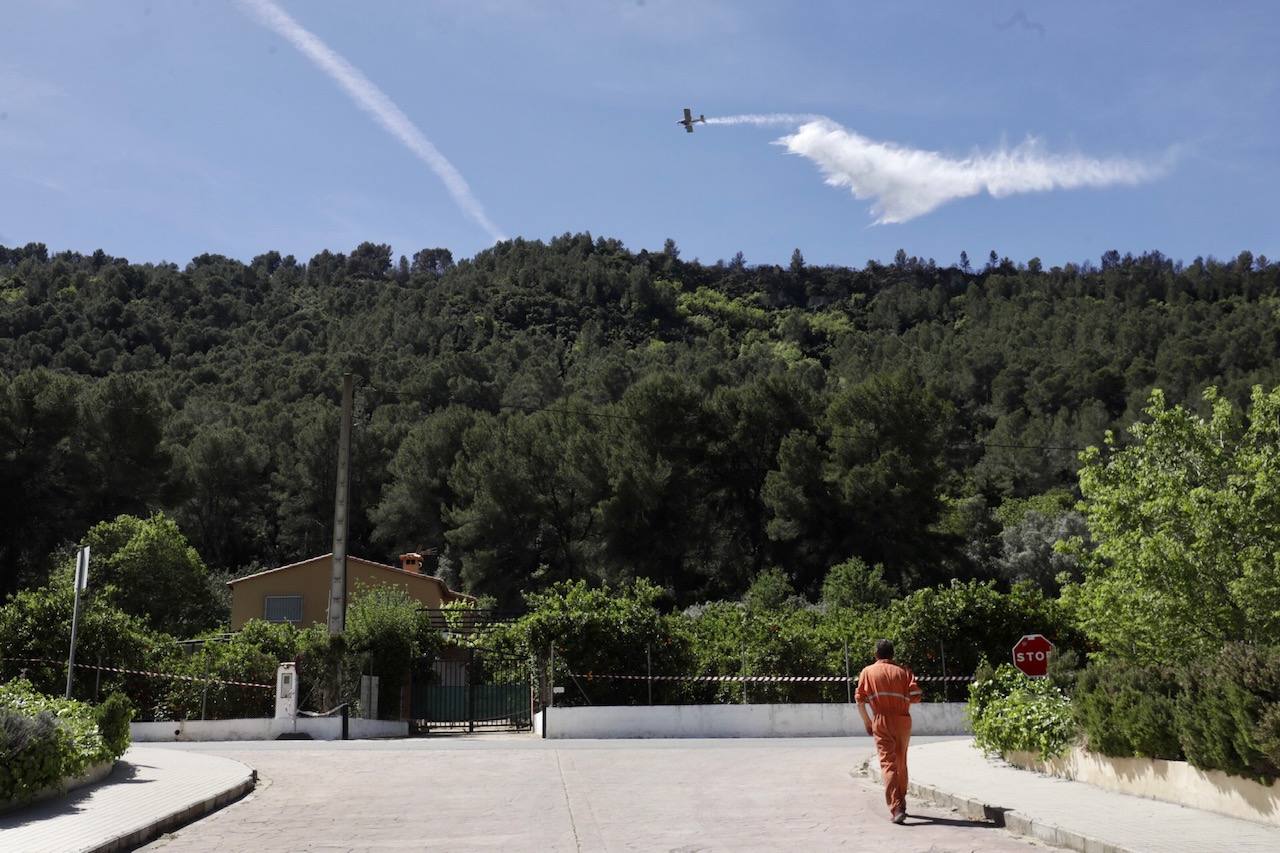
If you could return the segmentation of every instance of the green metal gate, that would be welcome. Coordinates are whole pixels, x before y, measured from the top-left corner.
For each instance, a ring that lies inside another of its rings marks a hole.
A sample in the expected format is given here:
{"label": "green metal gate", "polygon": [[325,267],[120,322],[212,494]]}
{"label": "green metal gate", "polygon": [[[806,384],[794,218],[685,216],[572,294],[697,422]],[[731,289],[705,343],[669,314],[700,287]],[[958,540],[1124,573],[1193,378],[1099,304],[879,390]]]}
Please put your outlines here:
{"label": "green metal gate", "polygon": [[419,726],[428,730],[527,730],[531,728],[531,690],[528,680],[505,683],[485,683],[482,670],[471,653],[466,660],[438,660],[417,671],[411,687],[411,717]]}

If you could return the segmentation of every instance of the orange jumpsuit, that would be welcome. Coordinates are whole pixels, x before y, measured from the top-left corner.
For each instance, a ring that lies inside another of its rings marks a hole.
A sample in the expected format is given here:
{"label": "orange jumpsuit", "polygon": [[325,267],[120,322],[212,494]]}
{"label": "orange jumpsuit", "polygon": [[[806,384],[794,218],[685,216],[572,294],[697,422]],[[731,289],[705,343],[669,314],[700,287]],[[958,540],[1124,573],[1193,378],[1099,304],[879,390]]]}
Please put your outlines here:
{"label": "orange jumpsuit", "polygon": [[872,729],[884,780],[886,801],[892,816],[905,811],[908,782],[907,753],[912,727],[910,704],[921,702],[922,694],[915,677],[910,670],[889,660],[880,660],[862,670],[859,676],[855,697],[856,703],[870,703],[873,712]]}

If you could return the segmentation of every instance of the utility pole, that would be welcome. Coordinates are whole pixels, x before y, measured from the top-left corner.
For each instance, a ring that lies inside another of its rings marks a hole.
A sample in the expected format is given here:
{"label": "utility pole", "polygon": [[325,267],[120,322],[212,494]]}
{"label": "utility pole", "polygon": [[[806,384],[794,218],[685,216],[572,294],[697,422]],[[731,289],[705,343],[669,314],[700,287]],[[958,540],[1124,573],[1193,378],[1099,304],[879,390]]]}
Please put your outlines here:
{"label": "utility pole", "polygon": [[74,598],[70,645],[67,669],[67,676],[65,698],[70,699],[72,695],[76,644],[77,639],[81,592],[87,588],[89,565],[90,550],[89,546],[84,546],[77,554],[74,584]]}
{"label": "utility pole", "polygon": [[350,446],[353,400],[353,375],[347,372],[343,377],[343,392],[338,453],[338,465],[336,482],[332,558],[331,586],[328,610],[328,628],[330,636],[341,634],[345,625],[347,553],[348,535],[350,464]]}

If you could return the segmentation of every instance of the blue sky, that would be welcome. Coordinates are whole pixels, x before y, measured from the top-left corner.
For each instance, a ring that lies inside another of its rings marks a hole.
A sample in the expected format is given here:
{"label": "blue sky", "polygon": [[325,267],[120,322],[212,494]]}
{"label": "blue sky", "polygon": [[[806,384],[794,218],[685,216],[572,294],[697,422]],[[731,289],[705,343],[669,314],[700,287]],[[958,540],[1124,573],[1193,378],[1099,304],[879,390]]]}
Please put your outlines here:
{"label": "blue sky", "polygon": [[[711,262],[741,250],[749,263],[785,262],[798,246],[810,263],[863,264],[868,258],[889,259],[897,249],[951,264],[962,250],[1055,264],[1097,257],[1106,250],[1229,257],[1244,249],[1280,259],[1276,201],[1280,196],[1280,5],[1273,2],[849,2],[755,3],[720,0],[454,0],[348,3],[277,0],[283,9],[377,85],[458,170],[490,219],[507,235],[543,239],[571,230],[616,237],[638,250],[674,237],[686,257]],[[490,234],[461,210],[438,177],[287,41],[231,1],[180,0],[9,0],[0,41],[0,244],[47,243],[52,250],[106,251],[138,260],[185,262],[203,251],[247,258],[272,248],[306,259],[324,247],[345,252],[364,239],[390,243],[398,254],[441,245],[465,257],[491,244]],[[900,224],[876,224],[871,202],[824,183],[816,163],[771,143],[791,131],[777,127],[701,127],[690,136],[674,123],[684,105],[709,116],[774,112],[821,114],[862,137],[961,158],[1038,138],[1042,151],[1151,164],[1152,174],[1132,185],[957,198]]]}

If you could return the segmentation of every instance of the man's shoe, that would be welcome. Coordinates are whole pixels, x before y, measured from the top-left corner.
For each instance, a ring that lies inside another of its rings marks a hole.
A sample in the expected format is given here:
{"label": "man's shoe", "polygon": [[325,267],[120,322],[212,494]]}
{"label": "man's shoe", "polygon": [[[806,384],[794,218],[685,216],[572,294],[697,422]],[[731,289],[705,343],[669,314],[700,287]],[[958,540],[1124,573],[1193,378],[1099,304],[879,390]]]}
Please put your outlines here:
{"label": "man's shoe", "polygon": [[900,825],[904,824],[907,814],[904,809],[895,813],[894,814],[891,819],[893,823]]}

